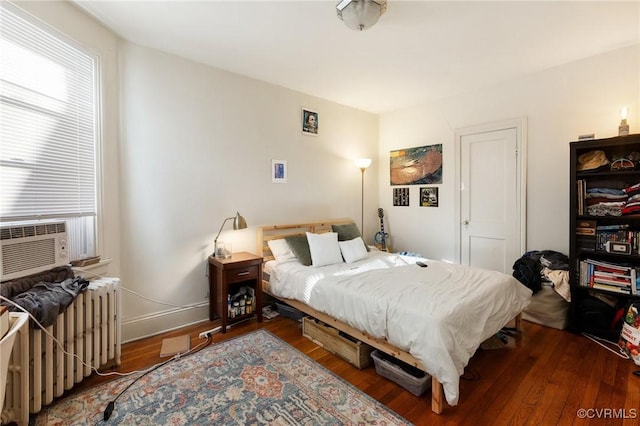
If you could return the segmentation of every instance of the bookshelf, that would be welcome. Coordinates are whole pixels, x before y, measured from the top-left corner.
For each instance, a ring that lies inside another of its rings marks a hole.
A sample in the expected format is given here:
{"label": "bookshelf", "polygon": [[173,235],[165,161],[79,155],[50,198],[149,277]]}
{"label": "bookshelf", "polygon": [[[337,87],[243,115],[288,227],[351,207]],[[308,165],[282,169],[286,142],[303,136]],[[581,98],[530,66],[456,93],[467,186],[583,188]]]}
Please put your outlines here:
{"label": "bookshelf", "polygon": [[[617,315],[632,301],[640,302],[640,296],[636,281],[640,272],[640,134],[609,138],[570,142],[570,246],[569,250],[571,294],[572,298],[570,310],[569,327],[574,332],[588,332],[616,342],[620,331],[615,327]],[[631,155],[632,161],[614,161]]]}

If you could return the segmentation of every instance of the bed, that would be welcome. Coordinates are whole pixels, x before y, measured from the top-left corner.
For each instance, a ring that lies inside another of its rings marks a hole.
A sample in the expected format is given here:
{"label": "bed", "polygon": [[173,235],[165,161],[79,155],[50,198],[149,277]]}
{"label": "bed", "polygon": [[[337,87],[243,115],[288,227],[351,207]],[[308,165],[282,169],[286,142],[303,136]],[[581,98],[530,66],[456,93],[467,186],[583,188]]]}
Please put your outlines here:
{"label": "bed", "polygon": [[[258,228],[258,251],[265,261],[263,283],[264,292],[345,333],[428,373],[432,378],[432,411],[442,413],[445,398],[449,405],[458,405],[459,381],[470,358],[482,342],[496,333],[513,319],[517,319],[531,299],[531,291],[512,277],[503,273],[379,251],[371,247],[363,253],[364,242],[353,235],[360,234],[350,218],[319,222],[263,226]],[[295,247],[304,240],[313,255],[311,262]],[[340,261],[335,257],[335,240],[339,244]],[[416,266],[417,261],[423,262],[427,267]]]}

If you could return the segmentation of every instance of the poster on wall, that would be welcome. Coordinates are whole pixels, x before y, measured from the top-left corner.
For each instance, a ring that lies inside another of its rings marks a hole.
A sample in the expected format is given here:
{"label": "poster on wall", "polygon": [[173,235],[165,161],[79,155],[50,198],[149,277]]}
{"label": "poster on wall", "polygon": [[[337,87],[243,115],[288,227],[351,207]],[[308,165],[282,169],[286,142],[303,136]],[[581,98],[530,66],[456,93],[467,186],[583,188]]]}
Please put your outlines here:
{"label": "poster on wall", "polygon": [[424,207],[438,207],[438,187],[421,187],[420,190],[420,205]]}
{"label": "poster on wall", "polygon": [[409,206],[410,204],[409,199],[410,201],[409,194],[409,188],[393,188],[393,206]]}
{"label": "poster on wall", "polygon": [[302,108],[302,133],[306,135],[314,136],[318,136],[319,124],[319,117],[317,112],[306,108]]}
{"label": "poster on wall", "polygon": [[283,160],[272,160],[271,169],[271,177],[272,183],[287,183],[287,161]]}
{"label": "poster on wall", "polygon": [[396,185],[438,184],[442,183],[442,144],[431,145],[397,150],[390,152],[390,185]]}

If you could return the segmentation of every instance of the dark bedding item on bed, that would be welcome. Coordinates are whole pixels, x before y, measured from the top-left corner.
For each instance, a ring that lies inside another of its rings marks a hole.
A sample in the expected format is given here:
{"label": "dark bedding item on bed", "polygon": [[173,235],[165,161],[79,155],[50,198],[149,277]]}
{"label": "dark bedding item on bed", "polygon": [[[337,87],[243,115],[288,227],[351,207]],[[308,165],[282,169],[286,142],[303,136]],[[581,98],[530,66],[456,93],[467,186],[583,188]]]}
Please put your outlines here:
{"label": "dark bedding item on bed", "polygon": [[50,270],[11,280],[0,283],[0,295],[9,299],[11,299],[17,295],[29,289],[35,285],[42,282],[53,283],[58,283],[75,276],[73,271],[70,266],[61,266]]}

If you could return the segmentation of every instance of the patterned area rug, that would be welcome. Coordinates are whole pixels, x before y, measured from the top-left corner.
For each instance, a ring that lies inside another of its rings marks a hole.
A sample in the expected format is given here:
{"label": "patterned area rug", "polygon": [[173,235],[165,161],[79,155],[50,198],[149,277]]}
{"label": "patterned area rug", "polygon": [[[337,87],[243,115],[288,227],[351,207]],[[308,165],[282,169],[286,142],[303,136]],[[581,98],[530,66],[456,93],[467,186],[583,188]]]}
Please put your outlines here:
{"label": "patterned area rug", "polygon": [[168,363],[138,380],[118,399],[111,417],[108,421],[103,421],[103,413],[107,405],[134,379],[125,377],[92,388],[59,400],[37,416],[35,424],[42,425],[206,425],[408,425],[408,422],[266,330],[260,330],[208,347],[194,354]]}

